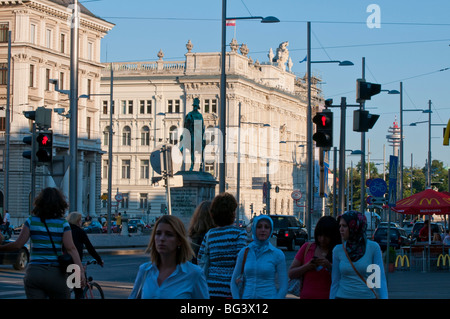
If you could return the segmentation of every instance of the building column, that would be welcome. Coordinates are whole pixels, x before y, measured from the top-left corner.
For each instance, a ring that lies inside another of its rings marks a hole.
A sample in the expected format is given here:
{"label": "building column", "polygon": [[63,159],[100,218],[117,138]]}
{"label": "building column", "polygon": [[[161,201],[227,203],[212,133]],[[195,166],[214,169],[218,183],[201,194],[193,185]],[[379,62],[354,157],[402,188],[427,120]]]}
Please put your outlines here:
{"label": "building column", "polygon": [[90,167],[89,168],[90,172],[90,176],[89,185],[90,185],[89,192],[89,215],[92,217],[96,217],[95,205],[96,201],[96,164],[95,159],[94,157],[94,161],[90,163]]}
{"label": "building column", "polygon": [[79,155],[78,167],[77,184],[77,194],[78,192],[77,200],[77,204],[76,206],[79,213],[83,214],[83,205],[82,207],[83,199],[83,187],[84,187],[83,183],[83,179],[84,163],[85,157],[84,152],[80,152]]}

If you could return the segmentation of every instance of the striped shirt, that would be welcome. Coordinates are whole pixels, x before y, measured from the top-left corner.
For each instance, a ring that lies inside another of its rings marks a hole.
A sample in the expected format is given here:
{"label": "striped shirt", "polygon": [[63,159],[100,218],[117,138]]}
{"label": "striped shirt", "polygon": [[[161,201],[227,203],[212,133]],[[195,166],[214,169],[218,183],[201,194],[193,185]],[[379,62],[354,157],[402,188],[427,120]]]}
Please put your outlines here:
{"label": "striped shirt", "polygon": [[[45,226],[41,221],[40,217],[35,216],[31,216],[25,221],[24,226],[30,228],[31,248],[31,253],[30,264],[49,264],[57,261],[57,256],[56,256],[49,236]],[[45,219],[57,251],[62,254],[62,243],[63,233],[71,230],[69,223],[65,219],[61,218],[62,219]]]}
{"label": "striped shirt", "polygon": [[198,263],[204,270],[207,280],[210,297],[227,297],[231,298],[231,292],[230,288],[231,278],[235,267],[237,256],[240,250],[247,245],[247,240],[246,231],[235,226],[228,226],[213,228],[206,234],[199,251],[198,258]]}

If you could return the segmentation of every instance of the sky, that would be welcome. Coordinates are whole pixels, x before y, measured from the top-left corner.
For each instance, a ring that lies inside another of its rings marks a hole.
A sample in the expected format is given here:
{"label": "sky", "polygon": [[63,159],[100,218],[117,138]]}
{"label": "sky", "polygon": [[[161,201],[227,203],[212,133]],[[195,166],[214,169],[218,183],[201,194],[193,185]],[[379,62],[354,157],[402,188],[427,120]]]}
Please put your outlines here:
{"label": "sky", "polygon": [[[306,72],[306,63],[299,63],[306,57],[307,39],[307,21],[311,21],[311,61],[348,60],[353,62],[355,66],[343,67],[333,63],[312,63],[312,74],[323,79],[320,85],[324,99],[332,98],[335,104],[339,104],[342,97],[346,97],[348,104],[356,105],[356,80],[363,75],[363,57],[365,61],[365,81],[382,84],[382,90],[398,90],[403,82],[403,108],[404,166],[424,167],[428,156],[428,114],[413,110],[428,109],[431,100],[431,159],[437,159],[450,167],[450,146],[443,146],[443,129],[450,118],[450,18],[450,0],[419,1],[415,0],[317,0],[313,1],[295,0],[227,0],[227,17],[276,16],[281,22],[274,24],[263,24],[255,20],[238,20],[235,28],[227,26],[227,44],[236,36],[238,43],[246,43],[253,61],[267,62],[270,47],[275,52],[280,43],[288,41],[289,55],[293,62],[292,72],[302,78]],[[157,61],[157,53],[162,50],[166,61],[182,61],[187,50],[185,46],[189,39],[194,46],[192,52],[221,52],[221,32],[222,0],[197,0],[191,1],[169,0],[165,1],[139,0],[88,0],[80,2],[96,15],[116,25],[102,40],[101,62],[146,61]],[[400,121],[400,96],[382,92],[365,102],[365,107],[370,113],[380,115],[375,125],[366,135],[366,153],[371,161],[378,163],[388,162],[393,150],[386,138],[389,129],[395,120]],[[353,112],[356,108],[348,107],[346,114],[346,149],[361,150],[361,134],[353,131]],[[333,108],[334,118],[334,146],[339,148],[340,108]],[[360,162],[360,156],[346,156],[347,166]],[[414,127],[408,124],[420,121],[427,121]]]}

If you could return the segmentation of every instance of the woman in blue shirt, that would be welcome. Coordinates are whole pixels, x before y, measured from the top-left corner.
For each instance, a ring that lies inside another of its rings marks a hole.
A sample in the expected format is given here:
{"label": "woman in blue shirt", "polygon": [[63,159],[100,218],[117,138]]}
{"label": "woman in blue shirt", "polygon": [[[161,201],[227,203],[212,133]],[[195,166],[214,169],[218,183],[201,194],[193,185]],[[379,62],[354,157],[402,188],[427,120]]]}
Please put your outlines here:
{"label": "woman in blue shirt", "polygon": [[140,266],[130,297],[130,299],[209,299],[208,288],[205,277],[200,267],[189,262],[193,254],[184,226],[181,220],[175,216],[165,215],[158,219],[154,227],[148,248],[146,252],[150,253],[151,261]]}
{"label": "woman in blue shirt", "polygon": [[388,294],[381,249],[377,243],[366,238],[367,221],[364,215],[355,211],[349,211],[338,217],[339,226],[343,244],[335,246],[333,250],[332,275],[332,283],[330,291],[330,299],[388,299]]}
{"label": "woman in blue shirt", "polygon": [[[233,299],[284,299],[288,288],[288,280],[287,271],[284,253],[279,249],[273,246],[270,242],[273,230],[273,223],[271,218],[265,214],[255,217],[252,226],[252,233],[253,241],[246,247],[240,251],[238,257],[231,281],[231,290]],[[242,296],[239,296],[239,289],[236,281],[241,273],[244,256],[247,247],[248,252],[244,267],[245,282]]]}

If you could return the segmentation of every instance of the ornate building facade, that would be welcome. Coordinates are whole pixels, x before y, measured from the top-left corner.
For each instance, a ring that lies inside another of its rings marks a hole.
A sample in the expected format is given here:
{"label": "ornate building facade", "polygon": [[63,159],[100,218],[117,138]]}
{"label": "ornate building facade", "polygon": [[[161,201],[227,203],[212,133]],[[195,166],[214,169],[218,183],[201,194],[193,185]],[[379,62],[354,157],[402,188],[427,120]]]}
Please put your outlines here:
{"label": "ornate building facade", "polygon": [[[100,93],[104,95],[97,100],[100,110],[100,130],[102,134],[102,148],[105,153],[102,159],[102,193],[106,195],[108,188],[108,166],[112,164],[112,194],[121,193],[124,200],[118,203],[117,210],[133,216],[151,219],[164,212],[165,200],[165,191],[161,184],[152,184],[152,177],[158,175],[153,171],[150,161],[150,153],[164,143],[178,144],[183,121],[187,113],[191,111],[194,98],[198,98],[206,129],[205,170],[218,179],[219,151],[221,137],[218,131],[220,109],[220,52],[193,52],[193,45],[190,40],[186,45],[187,51],[183,61],[164,61],[164,54],[161,50],[157,55],[159,60],[152,62],[133,62],[103,64]],[[291,197],[292,190],[298,189],[305,195],[306,143],[306,85],[304,79],[296,76],[291,72],[292,64],[286,42],[282,43],[274,55],[270,48],[267,61],[261,62],[250,57],[248,47],[244,44],[240,45],[233,39],[226,57],[227,115],[226,190],[236,195],[239,191],[240,217],[247,221],[255,214],[261,213],[266,209],[264,182],[270,182],[270,213],[295,214],[303,220],[304,202],[294,202]],[[113,112],[112,128],[113,132],[112,163],[109,162],[108,150],[111,108]],[[317,106],[322,99],[315,77],[314,81],[312,89],[313,105]],[[113,109],[109,95],[112,84],[113,92]],[[107,211],[106,201],[103,201],[103,211]],[[113,72],[113,80],[111,83],[111,67]]]}
{"label": "ornate building facade", "polygon": [[[10,128],[10,153],[2,152],[2,169],[9,160],[9,198],[5,198],[5,180],[6,172],[0,175],[0,206],[2,210],[6,201],[12,218],[12,224],[19,225],[29,216],[31,205],[31,184],[30,161],[22,156],[23,151],[31,148],[23,142],[23,138],[30,135],[31,122],[23,115],[23,111],[32,111],[41,106],[53,110],[58,109],[59,113],[53,113],[51,127],[54,137],[54,156],[68,154],[69,142],[69,118],[58,114],[69,114],[69,95],[57,92],[51,80],[58,79],[59,89],[70,90],[70,47],[72,10],[64,0],[38,0],[20,1],[2,1],[0,5],[0,62],[2,66],[0,89],[0,103],[3,107],[0,114],[0,149],[5,150],[6,134],[5,130],[6,80],[6,72],[4,67],[7,62],[8,40],[8,31],[11,31],[11,51]],[[97,17],[81,5],[79,33],[79,94],[91,94],[91,99],[80,99],[78,105],[78,148],[79,152],[78,171],[78,201],[76,209],[84,214],[96,215],[100,210],[101,156],[102,152],[98,126],[100,115],[93,96],[99,91],[102,65],[100,61],[100,41],[114,25]],[[43,188],[49,186],[58,186],[68,195],[69,174],[58,180],[48,175],[48,169],[44,166],[37,169],[36,184],[36,194]]]}

